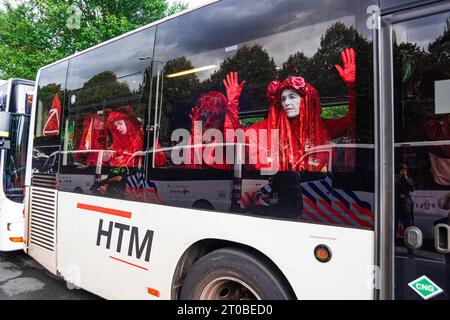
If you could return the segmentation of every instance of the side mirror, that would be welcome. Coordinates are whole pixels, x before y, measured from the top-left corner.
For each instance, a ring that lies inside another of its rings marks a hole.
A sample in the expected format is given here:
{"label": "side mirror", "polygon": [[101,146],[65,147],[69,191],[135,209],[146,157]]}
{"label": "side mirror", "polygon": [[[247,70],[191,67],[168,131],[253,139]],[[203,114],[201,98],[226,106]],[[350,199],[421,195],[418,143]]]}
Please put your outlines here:
{"label": "side mirror", "polygon": [[0,150],[3,149],[10,149],[10,134],[11,120],[12,116],[11,113],[7,112],[0,112]]}

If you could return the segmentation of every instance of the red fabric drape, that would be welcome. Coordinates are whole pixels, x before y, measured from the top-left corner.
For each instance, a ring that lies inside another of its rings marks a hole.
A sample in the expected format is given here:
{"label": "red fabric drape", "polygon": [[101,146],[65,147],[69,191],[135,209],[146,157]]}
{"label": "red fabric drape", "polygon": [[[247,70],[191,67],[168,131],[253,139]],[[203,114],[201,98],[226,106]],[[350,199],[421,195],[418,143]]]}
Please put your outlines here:
{"label": "red fabric drape", "polygon": [[[90,115],[85,117],[83,125],[83,131],[81,139],[78,146],[77,150],[83,151],[96,150],[106,150],[106,127],[104,121],[103,116],[99,115]],[[98,159],[98,152],[86,152],[86,166],[96,166]],[[82,159],[81,154],[77,156],[78,159]]]}
{"label": "red fabric drape", "polygon": [[[111,159],[109,165],[112,167],[124,167],[122,166],[134,167],[138,165],[138,156],[136,160],[129,163],[130,158],[138,151],[143,151],[144,133],[143,125],[139,121],[131,106],[126,106],[110,112],[107,121],[107,128],[112,138],[112,145],[108,148],[116,152]],[[119,132],[115,124],[121,120],[124,121],[127,129],[126,133]]]}

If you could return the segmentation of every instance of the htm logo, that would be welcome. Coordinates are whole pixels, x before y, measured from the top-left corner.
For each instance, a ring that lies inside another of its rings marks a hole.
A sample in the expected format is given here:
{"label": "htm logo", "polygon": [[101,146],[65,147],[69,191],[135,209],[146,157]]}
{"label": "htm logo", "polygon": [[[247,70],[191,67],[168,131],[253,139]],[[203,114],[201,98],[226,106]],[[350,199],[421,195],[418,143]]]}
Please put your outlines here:
{"label": "htm logo", "polygon": [[150,230],[146,230],[142,240],[140,240],[139,233],[139,228],[119,223],[109,222],[108,227],[104,229],[104,220],[100,220],[98,230],[97,241],[96,245],[99,247],[102,246],[102,239],[106,239],[106,249],[110,250],[113,238],[117,238],[116,249],[117,253],[122,253],[122,249],[127,250],[128,257],[134,257],[138,259],[142,259],[142,255],[146,254],[144,260],[149,263],[150,259],[151,250],[154,232]]}

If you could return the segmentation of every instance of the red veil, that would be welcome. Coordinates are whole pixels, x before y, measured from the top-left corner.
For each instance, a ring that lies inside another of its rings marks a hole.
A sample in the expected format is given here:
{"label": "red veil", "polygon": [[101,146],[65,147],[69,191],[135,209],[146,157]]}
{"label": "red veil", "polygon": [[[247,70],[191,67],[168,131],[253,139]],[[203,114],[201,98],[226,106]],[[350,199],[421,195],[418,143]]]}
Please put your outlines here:
{"label": "red veil", "polygon": [[[322,112],[319,95],[316,89],[300,77],[287,78],[284,82],[274,81],[268,87],[267,94],[270,104],[267,128],[269,133],[274,129],[279,130],[280,139],[279,144],[279,171],[301,171],[305,169],[309,169],[304,157],[306,152],[315,147],[330,144],[331,140],[328,130],[321,116]],[[289,120],[281,105],[281,96],[283,91],[288,89],[293,89],[302,97],[299,117],[293,120]]]}
{"label": "red veil", "polygon": [[[137,161],[138,157],[131,163],[127,163],[136,152],[143,151],[144,133],[143,125],[139,121],[131,106],[126,106],[110,112],[107,121],[107,128],[112,138],[112,145],[108,148],[116,152],[111,159],[110,162],[110,167],[119,167],[126,166],[133,167],[138,165]],[[124,121],[127,128],[126,134],[119,133],[114,123],[121,120]]]}
{"label": "red veil", "polygon": [[[331,144],[331,138],[325,122],[321,117],[322,111],[320,100],[317,90],[300,77],[289,78],[282,82],[275,80],[270,83],[267,90],[267,98],[269,102],[269,114],[267,119],[250,127],[249,129],[257,130],[258,139],[257,143],[260,149],[267,150],[267,156],[275,162],[271,164],[263,163],[262,159],[254,155],[255,150],[250,153],[259,160],[256,167],[259,170],[294,171],[300,171],[304,170],[313,171],[319,171],[326,165],[326,161],[314,167],[309,166],[305,158],[306,153],[310,150],[313,151],[314,147]],[[289,89],[294,89],[301,97],[300,114],[298,118],[294,119],[289,119],[282,107],[281,102],[281,96],[283,91]],[[279,136],[279,144],[277,149],[273,144],[276,141],[271,141],[271,134],[274,130],[278,130]],[[262,138],[261,130],[267,130],[267,144]],[[278,154],[271,154],[271,152],[278,152]]]}

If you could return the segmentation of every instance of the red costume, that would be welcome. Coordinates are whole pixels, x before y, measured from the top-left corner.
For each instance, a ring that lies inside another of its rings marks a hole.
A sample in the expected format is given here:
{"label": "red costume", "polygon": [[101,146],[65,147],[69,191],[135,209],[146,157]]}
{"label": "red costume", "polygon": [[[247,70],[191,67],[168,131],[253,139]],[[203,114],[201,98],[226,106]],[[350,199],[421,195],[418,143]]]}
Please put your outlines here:
{"label": "red costume", "polygon": [[[229,102],[227,98],[220,92],[212,91],[201,96],[199,100],[199,108],[195,108],[191,111],[194,113],[190,116],[192,123],[191,129],[190,146],[202,145],[202,147],[191,148],[191,156],[190,163],[186,164],[186,167],[193,169],[201,169],[204,163],[215,169],[224,170],[228,170],[232,168],[232,165],[225,164],[226,159],[225,148],[218,146],[224,150],[223,159],[215,159],[218,160],[223,160],[223,162],[218,164],[213,161],[215,158],[215,148],[211,147],[209,153],[205,153],[208,143],[203,141],[203,135],[207,130],[216,129],[221,132],[223,138],[226,129],[234,129],[230,122],[234,120],[234,116],[228,112],[236,108],[230,107],[233,102]],[[201,131],[195,127],[195,123],[201,123],[202,127],[202,131]],[[194,161],[195,159],[203,164],[196,164]],[[218,143],[222,143],[225,141],[215,142]]]}
{"label": "red costume", "polygon": [[[130,106],[126,106],[110,112],[107,122],[107,128],[112,138],[112,143],[109,149],[115,151],[108,163],[112,167],[124,167],[122,166],[134,167],[138,166],[138,156],[135,161],[128,162],[136,152],[143,151],[144,133],[143,125],[139,121],[136,115]],[[119,126],[120,123],[126,127],[126,132],[122,131]]]}
{"label": "red costume", "polygon": [[[106,133],[103,116],[99,115],[90,115],[85,118],[83,126],[84,130],[77,150],[84,151],[93,151],[91,152],[86,152],[86,166],[97,166],[99,153],[94,151],[106,150]],[[79,154],[76,158],[81,158]]]}
{"label": "red costume", "polygon": [[[245,130],[255,130],[257,134],[257,141],[246,141],[251,146],[257,145],[260,149],[267,150],[267,159],[272,159],[273,163],[269,164],[263,159],[254,154],[260,152],[255,148],[250,148],[250,158],[259,159],[254,167],[259,170],[284,171],[308,171],[321,172],[327,164],[328,158],[320,159],[320,152],[315,164],[307,163],[305,155],[315,147],[331,144],[334,138],[346,136],[349,142],[355,141],[356,103],[355,85],[356,81],[356,72],[355,53],[353,49],[346,49],[342,54],[344,69],[337,65],[335,66],[348,88],[349,96],[349,110],[346,117],[338,120],[325,120],[321,118],[322,111],[319,94],[316,89],[299,77],[289,78],[282,82],[276,80],[271,82],[267,90],[267,97],[270,105],[268,119],[253,125]],[[300,115],[292,120],[288,118],[282,106],[281,95],[286,89],[292,89],[301,96]],[[274,129],[279,131],[279,146],[278,155],[271,154],[272,146],[270,135]],[[233,124],[238,118],[239,108],[230,111],[234,118]],[[263,133],[268,139],[262,139]]]}

